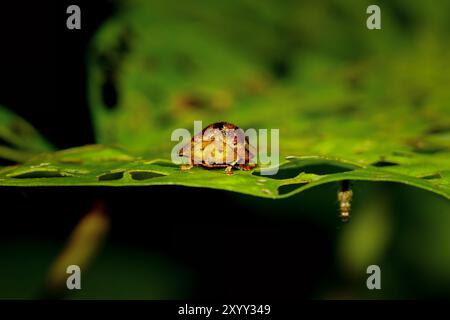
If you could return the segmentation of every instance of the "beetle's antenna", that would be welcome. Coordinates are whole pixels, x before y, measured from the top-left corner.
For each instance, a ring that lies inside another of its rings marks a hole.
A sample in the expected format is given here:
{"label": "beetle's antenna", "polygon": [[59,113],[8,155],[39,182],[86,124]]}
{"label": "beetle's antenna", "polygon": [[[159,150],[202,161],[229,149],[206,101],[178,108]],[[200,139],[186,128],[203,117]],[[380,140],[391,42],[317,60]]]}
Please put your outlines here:
{"label": "beetle's antenna", "polygon": [[343,180],[341,184],[341,188],[339,192],[338,193],[338,197],[340,213],[340,217],[343,222],[347,222],[349,220],[351,207],[351,202],[353,194],[352,190],[350,188],[350,181],[348,180]]}

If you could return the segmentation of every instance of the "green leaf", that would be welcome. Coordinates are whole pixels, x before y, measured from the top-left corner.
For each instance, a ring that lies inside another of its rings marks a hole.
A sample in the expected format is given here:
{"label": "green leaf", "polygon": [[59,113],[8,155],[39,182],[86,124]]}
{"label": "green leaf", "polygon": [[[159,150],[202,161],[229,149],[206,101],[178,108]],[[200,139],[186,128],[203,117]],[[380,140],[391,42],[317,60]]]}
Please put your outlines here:
{"label": "green leaf", "polygon": [[[406,35],[395,19],[398,8],[387,5],[383,10],[384,32],[368,32],[360,18],[366,7],[359,1],[323,3],[312,6],[303,3],[271,1],[262,3],[237,1],[223,2],[199,1],[192,2],[166,1],[138,1],[121,3],[118,12],[102,26],[94,38],[89,55],[89,91],[97,142],[102,145],[119,146],[122,150],[91,146],[44,155],[22,166],[1,170],[0,185],[99,185],[118,186],[141,185],[178,185],[215,188],[270,198],[286,197],[322,184],[345,180],[389,181],[407,184],[449,197],[450,148],[450,74],[449,45],[446,17],[425,4],[412,7],[404,3],[424,28],[419,32],[412,30]],[[257,168],[253,173],[237,171],[230,177],[220,170],[197,168],[184,172],[169,162],[171,150],[176,143],[169,140],[174,129],[187,127],[192,133],[194,120],[202,120],[204,126],[217,121],[229,121],[244,129],[280,129],[280,173],[276,176],[260,176]]]}
{"label": "green leaf", "polygon": [[257,169],[252,172],[237,171],[231,176],[226,175],[223,169],[207,169],[195,167],[188,171],[184,171],[167,160],[147,160],[130,156],[120,150],[106,148],[99,145],[93,145],[77,148],[69,149],[40,156],[23,165],[4,168],[0,172],[0,186],[108,186],[115,187],[165,185],[177,185],[218,189],[242,193],[265,198],[284,198],[322,184],[345,180],[386,181],[402,183],[427,190],[450,199],[450,170],[431,174],[427,168],[410,166],[406,171],[403,166],[384,168],[370,166],[346,164],[335,159],[315,157],[292,157],[281,165],[276,176],[261,176]]}
{"label": "green leaf", "polygon": [[0,105],[0,158],[16,162],[22,162],[37,154],[41,153],[45,151],[49,151],[53,149],[49,143],[27,122],[22,118],[14,114]]}
{"label": "green leaf", "polygon": [[[427,5],[396,4],[420,21],[423,30],[404,33],[395,15],[399,9],[386,4],[383,8],[383,33],[367,32],[361,17],[367,5],[358,1],[323,3],[312,6],[303,3],[255,2],[234,1],[225,3],[164,1],[165,2],[138,1],[121,5],[117,14],[101,27],[93,42],[90,58],[90,95],[95,127],[99,144],[120,145],[132,154],[151,159],[157,158],[168,159],[174,143],[170,141],[171,132],[178,128],[188,128],[192,133],[194,120],[202,120],[204,126],[217,121],[229,121],[245,129],[254,128],[280,129],[281,168],[298,170],[299,175],[286,180],[259,177],[239,171],[230,179],[221,172],[196,169],[186,173],[153,164],[155,170],[172,170],[169,175],[136,182],[125,173],[122,179],[105,182],[114,185],[127,181],[131,184],[176,184],[211,187],[269,197],[285,197],[323,183],[342,180],[395,181],[425,189],[448,197],[450,160],[450,69],[448,30],[445,26],[446,17]],[[327,174],[301,173],[303,167],[323,164],[352,170]],[[116,99],[112,99],[105,88],[114,91]],[[104,179],[120,177],[121,173],[113,173]]]}

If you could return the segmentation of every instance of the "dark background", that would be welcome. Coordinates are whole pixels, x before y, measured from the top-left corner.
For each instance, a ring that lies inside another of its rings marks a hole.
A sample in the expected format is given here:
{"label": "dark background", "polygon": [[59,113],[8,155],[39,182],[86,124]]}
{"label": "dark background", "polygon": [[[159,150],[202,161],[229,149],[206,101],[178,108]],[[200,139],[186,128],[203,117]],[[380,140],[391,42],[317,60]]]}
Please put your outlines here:
{"label": "dark background", "polygon": [[[338,277],[332,267],[337,217],[329,217],[327,225],[307,217],[318,213],[325,208],[308,209],[310,215],[286,215],[287,202],[260,200],[219,191],[172,187],[152,187],[151,190],[136,188],[116,190],[95,188],[21,189],[1,190],[2,218],[0,225],[0,240],[4,243],[16,240],[49,241],[62,246],[75,225],[96,199],[105,199],[112,223],[108,246],[118,245],[136,248],[145,252],[157,252],[170,257],[190,270],[195,282],[188,297],[206,298],[223,297],[250,297],[255,298],[312,297],[319,287]],[[110,1],[49,1],[3,2],[0,6],[0,39],[1,43],[0,78],[0,103],[27,120],[58,149],[94,143],[86,91],[86,49],[95,30],[115,9]],[[82,30],[68,30],[66,26],[66,7],[71,4],[78,4],[81,8]],[[315,191],[319,197],[324,194],[334,196],[337,186],[331,185],[321,191]],[[0,290],[7,292],[8,288],[0,284]],[[26,252],[21,258],[27,262]],[[259,201],[258,205],[248,204]],[[129,297],[135,297],[131,291]]]}
{"label": "dark background", "polygon": [[[1,77],[0,103],[22,116],[31,123],[58,148],[66,148],[94,142],[86,94],[86,48],[95,30],[113,11],[112,1],[4,1],[0,8],[1,56]],[[82,7],[82,30],[67,30],[66,25],[66,8],[72,4],[77,4]]]}

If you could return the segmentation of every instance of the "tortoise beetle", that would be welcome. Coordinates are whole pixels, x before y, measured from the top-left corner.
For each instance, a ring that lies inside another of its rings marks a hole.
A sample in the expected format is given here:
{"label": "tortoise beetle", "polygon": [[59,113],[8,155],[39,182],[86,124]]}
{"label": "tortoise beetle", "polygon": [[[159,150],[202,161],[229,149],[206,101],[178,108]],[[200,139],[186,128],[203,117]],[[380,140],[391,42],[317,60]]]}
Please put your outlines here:
{"label": "tortoise beetle", "polygon": [[195,166],[199,166],[209,168],[216,168],[220,167],[225,168],[226,175],[232,175],[232,168],[238,168],[245,171],[248,171],[256,167],[256,163],[252,161],[256,153],[249,143],[248,136],[239,137],[239,133],[243,134],[242,129],[228,122],[218,122],[209,125],[191,139],[190,143],[180,150],[179,155],[189,159],[188,165],[181,165],[181,170],[188,170]]}

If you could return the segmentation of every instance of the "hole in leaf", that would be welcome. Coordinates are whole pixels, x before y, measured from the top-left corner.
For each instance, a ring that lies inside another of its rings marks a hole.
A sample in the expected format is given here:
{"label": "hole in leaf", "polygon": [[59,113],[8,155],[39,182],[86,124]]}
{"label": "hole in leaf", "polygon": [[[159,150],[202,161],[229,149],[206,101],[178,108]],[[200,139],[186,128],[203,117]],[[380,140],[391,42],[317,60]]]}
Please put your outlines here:
{"label": "hole in leaf", "polygon": [[298,188],[307,184],[307,182],[303,183],[298,183],[286,185],[283,185],[278,188],[278,191],[280,195],[286,194],[291,192],[292,191],[296,190]]}
{"label": "hole in leaf", "polygon": [[438,173],[434,173],[436,174],[428,175],[420,178],[427,180],[440,179],[441,177],[442,176]]}
{"label": "hole in leaf", "polygon": [[111,172],[103,174],[99,176],[98,175],[98,180],[101,181],[105,181],[118,180],[123,178],[124,171],[120,171],[118,172]]}
{"label": "hole in leaf", "polygon": [[372,166],[377,167],[386,167],[399,165],[397,163],[386,161],[378,161],[374,163],[373,162]]}
{"label": "hole in leaf", "polygon": [[133,180],[145,180],[160,177],[166,176],[166,175],[154,172],[148,171],[131,171],[130,174]]}
{"label": "hole in leaf", "polygon": [[300,173],[305,172],[305,173],[321,175],[332,174],[350,171],[354,169],[345,168],[333,165],[323,164],[318,164],[316,165],[308,165],[300,167],[292,168],[288,168],[284,169],[281,167],[277,174],[269,176],[264,176],[259,172],[254,172],[252,175],[265,177],[278,180],[281,180],[293,178],[299,175]]}

